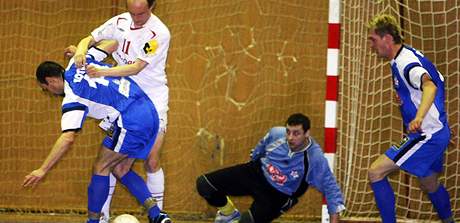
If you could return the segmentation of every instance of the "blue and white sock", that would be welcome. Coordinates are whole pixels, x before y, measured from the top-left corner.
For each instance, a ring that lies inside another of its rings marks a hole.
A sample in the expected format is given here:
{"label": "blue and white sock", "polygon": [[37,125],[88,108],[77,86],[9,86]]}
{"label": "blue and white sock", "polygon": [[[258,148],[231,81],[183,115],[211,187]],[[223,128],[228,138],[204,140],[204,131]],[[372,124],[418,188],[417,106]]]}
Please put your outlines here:
{"label": "blue and white sock", "polygon": [[164,174],[162,169],[160,168],[159,170],[153,173],[148,173],[147,171],[147,178],[146,182],[150,192],[155,199],[160,210],[163,209],[164,186]]}
{"label": "blue and white sock", "polygon": [[103,206],[101,211],[106,219],[109,219],[110,217],[110,207],[112,198],[115,188],[117,180],[113,174],[111,172],[109,176],[110,181],[109,186],[109,191],[108,196]]}

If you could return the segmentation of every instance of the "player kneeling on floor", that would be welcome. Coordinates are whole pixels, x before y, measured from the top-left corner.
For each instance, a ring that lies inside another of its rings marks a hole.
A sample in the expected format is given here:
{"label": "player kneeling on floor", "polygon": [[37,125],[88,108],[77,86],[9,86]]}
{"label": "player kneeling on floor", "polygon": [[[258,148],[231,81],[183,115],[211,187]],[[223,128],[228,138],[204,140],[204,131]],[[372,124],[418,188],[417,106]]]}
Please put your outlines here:
{"label": "player kneeling on floor", "polygon": [[[305,115],[298,113],[290,116],[286,123],[286,127],[275,127],[271,129],[252,151],[250,162],[237,165],[211,172],[197,178],[197,191],[209,204],[218,208],[215,220],[216,223],[236,222],[245,223],[260,223],[270,222],[286,212],[298,202],[298,198],[304,194],[310,185],[324,194],[327,201],[331,222],[337,223],[341,211],[345,209],[342,194],[319,145],[314,140],[310,135],[310,120]],[[240,214],[228,196],[245,196],[250,195],[254,200],[249,210]]]}

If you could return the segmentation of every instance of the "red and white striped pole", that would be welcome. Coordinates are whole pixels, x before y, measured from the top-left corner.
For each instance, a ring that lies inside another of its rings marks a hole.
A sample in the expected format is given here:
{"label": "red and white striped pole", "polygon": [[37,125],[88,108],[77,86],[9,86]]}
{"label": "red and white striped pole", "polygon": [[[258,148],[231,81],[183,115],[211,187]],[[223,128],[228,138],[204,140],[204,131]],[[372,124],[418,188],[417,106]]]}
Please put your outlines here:
{"label": "red and white striped pole", "polygon": [[[328,160],[329,166],[333,171],[334,167],[334,161],[336,150],[337,120],[338,82],[339,59],[340,37],[340,0],[329,0],[328,32],[327,66],[327,82],[326,91],[325,114],[325,140],[324,144],[325,156]],[[329,216],[325,199],[323,199],[322,212],[322,223],[329,223]]]}

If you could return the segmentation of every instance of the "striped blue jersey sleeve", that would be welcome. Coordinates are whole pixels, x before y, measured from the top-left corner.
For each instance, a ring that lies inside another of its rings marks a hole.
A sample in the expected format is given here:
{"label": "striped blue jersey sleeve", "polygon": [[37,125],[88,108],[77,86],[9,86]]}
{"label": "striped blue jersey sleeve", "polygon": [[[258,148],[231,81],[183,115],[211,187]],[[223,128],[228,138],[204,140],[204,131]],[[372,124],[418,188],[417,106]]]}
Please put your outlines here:
{"label": "striped blue jersey sleeve", "polygon": [[[61,110],[62,114],[61,121],[61,129],[63,132],[70,131],[78,131],[81,129],[89,111],[88,103],[84,103],[84,101],[78,99],[81,98],[73,93],[74,92],[67,81],[64,81],[64,90],[65,96],[63,100]],[[105,59],[108,55],[103,51],[95,47],[91,47],[88,51],[87,57],[88,61],[95,61],[99,62]],[[71,69],[73,64],[73,60],[71,60],[68,67],[66,71],[68,76],[68,72],[74,77],[79,75],[83,75],[76,69]]]}
{"label": "striped blue jersey sleeve", "polygon": [[434,101],[423,120],[421,128],[423,132],[433,133],[443,128],[448,126],[444,105],[445,101],[445,94],[444,79],[442,75],[432,62],[419,51],[411,47],[404,45],[400,50],[396,56],[391,62],[394,89],[396,90],[401,102],[400,109],[404,124],[406,128],[415,117],[422,99],[423,86],[422,79],[426,74],[437,87]]}

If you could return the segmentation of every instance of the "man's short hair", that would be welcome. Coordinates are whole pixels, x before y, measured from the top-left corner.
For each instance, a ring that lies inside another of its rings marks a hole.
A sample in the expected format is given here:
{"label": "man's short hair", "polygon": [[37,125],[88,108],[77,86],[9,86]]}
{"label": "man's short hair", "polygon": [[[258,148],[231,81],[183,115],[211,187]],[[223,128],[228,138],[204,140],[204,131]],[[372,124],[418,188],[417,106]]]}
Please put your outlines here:
{"label": "man's short hair", "polygon": [[404,41],[403,40],[401,32],[401,29],[396,19],[396,18],[391,15],[385,14],[381,14],[376,16],[368,23],[368,28],[374,31],[378,36],[382,37],[387,34],[391,35],[393,38],[395,44],[400,44]]}
{"label": "man's short hair", "polygon": [[[150,8],[155,4],[156,0],[146,0],[146,1],[148,4],[148,8]],[[126,4],[128,5],[128,0],[126,0]]]}
{"label": "man's short hair", "polygon": [[36,77],[39,83],[46,84],[48,84],[47,80],[46,82],[46,77],[63,77],[65,70],[61,65],[55,62],[51,61],[45,61],[40,64],[37,68],[36,73]]}
{"label": "man's short hair", "polygon": [[303,114],[299,113],[295,113],[295,114],[290,115],[286,122],[287,125],[291,126],[298,125],[302,125],[304,132],[307,132],[310,128],[310,121],[308,117]]}

